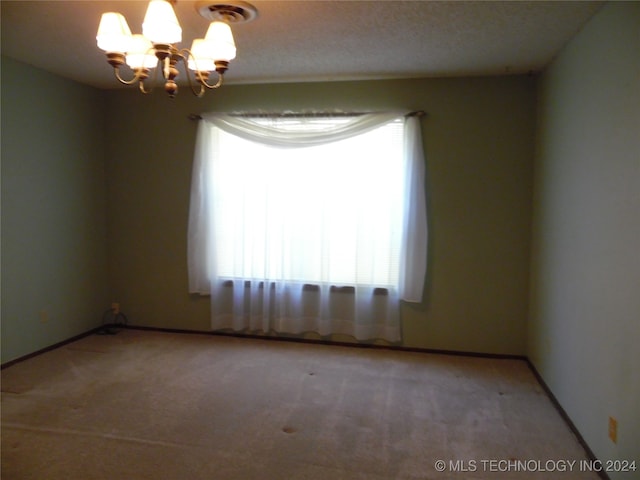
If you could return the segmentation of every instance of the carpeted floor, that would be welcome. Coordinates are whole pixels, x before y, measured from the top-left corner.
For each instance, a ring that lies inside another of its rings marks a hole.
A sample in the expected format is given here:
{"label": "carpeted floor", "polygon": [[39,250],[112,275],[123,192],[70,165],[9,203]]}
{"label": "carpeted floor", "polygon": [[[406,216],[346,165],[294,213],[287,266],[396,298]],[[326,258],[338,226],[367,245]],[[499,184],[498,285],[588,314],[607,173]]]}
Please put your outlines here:
{"label": "carpeted floor", "polygon": [[[429,479],[598,479],[596,474],[580,471],[579,462],[588,457],[562,419],[524,361],[377,350],[213,336],[125,330],[113,336],[93,335],[2,370],[2,479],[252,480]],[[566,472],[549,472],[562,467]]]}

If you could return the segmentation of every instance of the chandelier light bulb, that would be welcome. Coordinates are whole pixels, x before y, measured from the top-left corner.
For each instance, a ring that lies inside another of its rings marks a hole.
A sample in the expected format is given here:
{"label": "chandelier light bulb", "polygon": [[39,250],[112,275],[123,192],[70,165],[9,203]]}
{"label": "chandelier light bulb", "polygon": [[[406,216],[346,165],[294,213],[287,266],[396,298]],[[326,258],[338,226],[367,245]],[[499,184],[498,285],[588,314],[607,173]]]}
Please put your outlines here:
{"label": "chandelier light bulb", "polygon": [[194,39],[191,49],[191,56],[188,61],[188,68],[194,71],[211,71],[215,70],[214,58],[210,55],[211,47],[205,39]]}
{"label": "chandelier light bulb", "polygon": [[125,18],[122,14],[113,12],[102,13],[101,20],[96,38],[98,47],[106,52],[123,53],[127,52],[132,35],[129,27]]}
{"label": "chandelier light bulb", "polygon": [[153,44],[172,44],[181,42],[182,38],[182,30],[171,4],[164,0],[150,0],[143,23],[143,35],[149,39]]}
{"label": "chandelier light bulb", "polygon": [[215,60],[228,62],[236,57],[236,48],[232,32],[230,26],[226,23],[219,21],[215,21],[210,23],[205,39],[205,40],[209,49],[210,47],[209,56]]}
{"label": "chandelier light bulb", "polygon": [[126,56],[126,62],[129,67],[133,69],[139,68],[150,69],[155,67],[158,61],[154,53],[153,47],[150,41],[145,36],[138,34],[132,36],[129,50]]}

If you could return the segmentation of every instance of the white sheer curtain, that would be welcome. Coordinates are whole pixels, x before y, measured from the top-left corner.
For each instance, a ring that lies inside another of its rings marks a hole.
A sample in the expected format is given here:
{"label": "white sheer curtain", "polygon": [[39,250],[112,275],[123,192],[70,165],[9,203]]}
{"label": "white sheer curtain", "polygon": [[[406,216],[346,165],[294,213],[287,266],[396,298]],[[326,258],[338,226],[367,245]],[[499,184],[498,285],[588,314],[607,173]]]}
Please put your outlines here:
{"label": "white sheer curtain", "polygon": [[399,300],[421,302],[426,268],[427,230],[424,185],[424,162],[419,120],[398,111],[333,119],[312,118],[309,122],[289,119],[261,120],[221,114],[205,114],[199,126],[193,167],[188,239],[189,292],[211,296],[212,328],[259,332],[345,334],[361,340],[379,338],[394,342],[401,339]]}

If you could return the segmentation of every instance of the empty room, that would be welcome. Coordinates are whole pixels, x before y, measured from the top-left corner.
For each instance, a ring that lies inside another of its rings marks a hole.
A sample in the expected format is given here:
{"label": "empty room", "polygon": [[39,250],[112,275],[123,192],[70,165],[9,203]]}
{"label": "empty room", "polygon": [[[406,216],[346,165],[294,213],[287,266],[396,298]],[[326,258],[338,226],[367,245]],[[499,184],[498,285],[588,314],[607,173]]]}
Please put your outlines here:
{"label": "empty room", "polygon": [[198,1],[1,1],[1,475],[3,479],[319,479],[637,479],[640,472],[640,1]]}

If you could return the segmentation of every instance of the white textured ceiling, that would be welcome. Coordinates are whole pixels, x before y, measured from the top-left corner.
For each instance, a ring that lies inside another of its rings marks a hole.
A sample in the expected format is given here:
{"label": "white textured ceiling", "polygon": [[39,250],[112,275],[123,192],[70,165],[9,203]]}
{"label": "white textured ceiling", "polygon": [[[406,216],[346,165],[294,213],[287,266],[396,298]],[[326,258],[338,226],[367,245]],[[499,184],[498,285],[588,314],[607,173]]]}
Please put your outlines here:
{"label": "white textured ceiling", "polygon": [[[601,6],[603,2],[587,1],[390,1],[322,1],[306,0],[268,1],[254,0],[260,16],[254,21],[233,27],[238,53],[226,77],[226,83],[245,83],[508,74],[537,71],[546,66],[562,47]],[[100,88],[114,88],[118,86],[101,50],[96,47],[95,36],[101,13],[105,11],[118,11],[124,14],[133,32],[140,33],[147,1],[4,1],[0,2],[2,23],[2,53],[54,73]],[[178,0],[175,10],[183,29],[183,47],[190,47],[191,39],[204,36],[208,22],[196,12],[194,1]]]}

